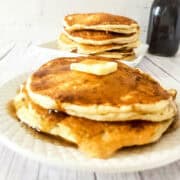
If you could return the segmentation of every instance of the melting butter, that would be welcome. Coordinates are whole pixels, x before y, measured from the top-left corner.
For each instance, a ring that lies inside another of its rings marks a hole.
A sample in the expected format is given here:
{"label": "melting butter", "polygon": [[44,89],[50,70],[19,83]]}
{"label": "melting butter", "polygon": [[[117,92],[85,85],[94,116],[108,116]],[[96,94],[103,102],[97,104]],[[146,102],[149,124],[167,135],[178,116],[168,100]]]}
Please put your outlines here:
{"label": "melting butter", "polygon": [[95,60],[86,60],[82,61],[78,63],[73,63],[70,65],[70,69],[72,70],[88,73],[96,75],[106,75],[116,71],[118,68],[118,63],[116,62],[105,61]]}

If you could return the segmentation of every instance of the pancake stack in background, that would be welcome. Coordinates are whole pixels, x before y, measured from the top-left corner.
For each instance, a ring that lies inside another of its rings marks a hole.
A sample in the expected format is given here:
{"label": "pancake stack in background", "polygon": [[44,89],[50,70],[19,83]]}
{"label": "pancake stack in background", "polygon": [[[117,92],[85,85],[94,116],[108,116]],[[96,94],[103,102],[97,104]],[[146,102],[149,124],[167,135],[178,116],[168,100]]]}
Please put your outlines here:
{"label": "pancake stack in background", "polygon": [[58,46],[60,49],[87,55],[93,55],[112,58],[116,58],[122,60],[131,60],[135,59],[135,55],[134,48],[138,47],[139,43],[139,34],[140,28],[136,21],[126,17],[114,15],[106,13],[90,13],[86,14],[73,14],[65,16],[64,21],[64,31],[60,35],[58,39]]}
{"label": "pancake stack in background", "polygon": [[131,146],[148,144],[157,141],[173,122],[177,113],[175,101],[176,92],[172,90],[168,91],[164,89],[153,79],[148,75],[142,72],[137,69],[131,68],[124,64],[108,58],[96,57],[66,57],[49,61],[32,74],[22,86],[14,101],[17,117],[23,122],[29,126],[39,131],[64,138],[66,140],[76,144],[81,151],[91,157],[102,158],[108,158],[119,149],[124,147]]}

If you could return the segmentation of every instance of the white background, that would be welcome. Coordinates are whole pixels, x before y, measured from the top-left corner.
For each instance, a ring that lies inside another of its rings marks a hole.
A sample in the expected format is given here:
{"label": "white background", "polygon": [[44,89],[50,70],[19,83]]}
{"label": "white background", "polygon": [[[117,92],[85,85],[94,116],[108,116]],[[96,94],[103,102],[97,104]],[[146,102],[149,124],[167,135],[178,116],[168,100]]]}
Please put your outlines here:
{"label": "white background", "polygon": [[31,40],[35,42],[44,42],[50,40],[56,39],[60,31],[62,24],[61,24],[63,16],[68,13],[81,12],[93,12],[97,11],[102,12],[109,12],[117,14],[131,17],[137,20],[141,26],[142,30],[141,38],[145,40],[145,33],[147,30],[148,20],[150,7],[153,0],[0,0],[0,40]]}

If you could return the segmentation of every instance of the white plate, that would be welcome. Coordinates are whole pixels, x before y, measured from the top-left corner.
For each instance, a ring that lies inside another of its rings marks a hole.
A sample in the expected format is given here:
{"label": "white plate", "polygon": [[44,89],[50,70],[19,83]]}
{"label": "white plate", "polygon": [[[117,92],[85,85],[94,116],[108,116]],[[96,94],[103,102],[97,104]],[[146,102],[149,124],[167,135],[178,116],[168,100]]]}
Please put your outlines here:
{"label": "white plate", "polygon": [[[130,66],[136,67],[134,66],[136,66],[142,61],[144,56],[145,56],[146,52],[147,52],[148,46],[147,44],[142,44],[137,48],[135,48],[136,59],[135,59],[131,61],[121,61],[124,63]],[[57,53],[60,51],[62,51],[58,49],[56,41],[51,41],[40,45],[39,45],[40,47],[45,48],[51,49],[57,51]],[[65,52],[69,54],[69,56],[82,56],[82,54],[72,53],[68,53],[67,51]]]}
{"label": "white plate", "polygon": [[[150,145],[141,147],[127,148],[119,151],[112,157],[106,160],[96,159],[91,159],[86,157],[75,148],[73,147],[54,144],[50,142],[45,141],[35,137],[24,128],[21,123],[17,121],[8,113],[7,108],[7,104],[15,95],[16,91],[21,83],[25,81],[28,74],[24,74],[9,81],[0,88],[0,140],[3,142],[15,151],[19,152],[20,154],[28,156],[29,158],[66,168],[77,170],[84,170],[109,173],[116,172],[123,172],[138,171],[157,167],[165,165],[174,161],[180,159],[180,127],[176,129],[165,134],[161,140],[157,143]],[[178,106],[180,109],[180,98],[178,95],[177,100]]]}

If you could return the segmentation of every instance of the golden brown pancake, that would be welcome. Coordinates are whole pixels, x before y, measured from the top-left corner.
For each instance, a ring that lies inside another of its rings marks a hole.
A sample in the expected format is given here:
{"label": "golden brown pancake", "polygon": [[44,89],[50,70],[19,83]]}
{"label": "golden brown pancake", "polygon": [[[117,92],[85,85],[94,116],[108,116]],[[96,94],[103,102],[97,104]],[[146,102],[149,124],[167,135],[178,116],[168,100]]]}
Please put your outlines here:
{"label": "golden brown pancake", "polygon": [[77,52],[78,45],[79,44],[75,42],[70,39],[63,33],[61,33],[57,41],[57,45],[59,49],[71,52],[75,52],[73,51]]}
{"label": "golden brown pancake", "polygon": [[137,57],[136,56],[134,52],[134,51],[131,50],[129,53],[127,49],[127,51],[116,50],[113,50],[104,52],[100,53],[97,53],[93,55],[98,56],[109,58],[112,58],[120,60],[132,61],[133,60]]}
{"label": "golden brown pancake", "polygon": [[[66,57],[52,60],[40,67],[31,77],[31,82],[30,86],[32,91],[42,95],[46,95],[55,99],[61,104],[63,102],[67,102],[77,104],[89,105],[94,104],[110,104],[116,106],[132,104],[141,102],[143,104],[153,103],[160,100],[165,99],[169,99],[170,96],[168,92],[161,87],[158,82],[149,77],[148,75],[141,72],[137,69],[132,68],[122,63],[118,63],[118,70],[115,72],[107,76],[98,76],[86,73],[75,71],[70,70],[70,64],[88,59],[108,60],[111,61],[111,59],[102,58],[98,57]],[[134,96],[132,98],[120,99],[128,94],[132,94]]]}
{"label": "golden brown pancake", "polygon": [[72,14],[65,16],[64,21],[64,25],[67,30],[71,30],[72,31],[80,29],[87,29],[102,30],[114,32],[126,33],[128,34],[134,32],[136,32],[139,27],[136,21],[133,20],[129,18],[122,16],[115,15],[107,13],[87,13],[85,14]]}
{"label": "golden brown pancake", "polygon": [[130,43],[120,44],[116,44],[100,45],[96,45],[80,44],[75,42],[70,39],[63,33],[62,32],[58,39],[58,47],[63,50],[72,51],[74,52],[75,51],[78,53],[86,54],[88,55],[92,54],[101,53],[112,50],[120,50],[124,52],[125,51],[130,49],[135,48],[138,46],[139,42],[137,41]]}
{"label": "golden brown pancake", "polygon": [[111,61],[113,60],[100,57],[75,57],[69,58],[65,58],[60,58],[50,61],[39,68],[27,81],[27,87],[28,93],[31,98],[35,102],[41,106],[48,109],[54,109],[65,112],[72,115],[83,117],[94,120],[105,121],[117,121],[141,119],[145,119],[153,121],[161,121],[173,116],[176,114],[175,102],[172,99],[172,95],[160,86],[161,85],[148,75],[136,69],[119,62],[117,71],[107,75],[101,76],[70,70],[71,63],[73,63],[91,59],[96,60]]}
{"label": "golden brown pancake", "polygon": [[138,46],[138,42],[133,42],[135,43],[124,44],[120,45],[114,44],[105,45],[97,46],[80,44],[80,46],[78,48],[78,52],[86,54],[92,54],[101,53],[114,50],[117,50],[121,52],[125,52],[129,50],[132,50],[132,48],[136,48]]}
{"label": "golden brown pancake", "polygon": [[106,13],[87,13],[85,14],[73,14],[65,16],[65,18],[64,18],[68,25],[71,26],[75,24],[81,24],[90,26],[93,25],[100,25],[98,24],[105,25],[118,25],[116,24],[123,25],[121,24],[126,25],[137,24],[137,22],[129,18],[122,16],[114,15]]}
{"label": "golden brown pancake", "polygon": [[70,39],[78,43],[86,44],[99,45],[105,45],[114,43],[115,44],[120,44],[131,43],[138,40],[139,34],[140,33],[134,33],[126,35],[127,34],[122,34],[111,32],[100,31],[88,30],[69,31],[67,31],[67,30],[63,32],[65,33],[65,35]]}
{"label": "golden brown pancake", "polygon": [[69,31],[65,31],[67,36],[67,34],[68,34],[75,37],[79,37],[85,39],[89,39],[97,41],[104,40],[109,40],[121,37],[129,37],[134,34],[128,35],[127,35],[111,32],[100,31],[88,30],[77,30],[79,31],[75,31],[71,32]]}
{"label": "golden brown pancake", "polygon": [[17,117],[23,122],[29,126],[42,132],[53,135],[62,137],[67,140],[77,144],[79,149],[83,152],[89,156],[99,158],[108,158],[119,149],[123,147],[148,144],[157,141],[170,125],[174,119],[167,120],[163,122],[159,122],[155,123],[142,121],[112,123],[108,122],[98,122],[76,117],[70,116],[60,112],[56,112],[44,109],[32,102],[32,101],[28,96],[24,88],[16,97],[14,101]]}

